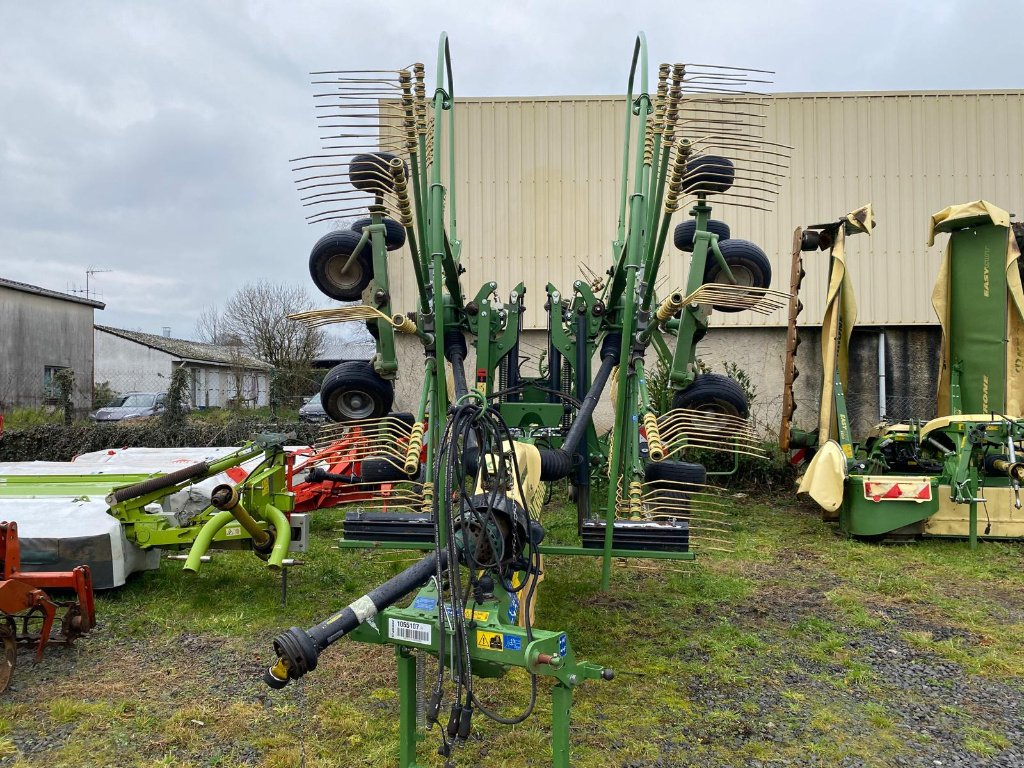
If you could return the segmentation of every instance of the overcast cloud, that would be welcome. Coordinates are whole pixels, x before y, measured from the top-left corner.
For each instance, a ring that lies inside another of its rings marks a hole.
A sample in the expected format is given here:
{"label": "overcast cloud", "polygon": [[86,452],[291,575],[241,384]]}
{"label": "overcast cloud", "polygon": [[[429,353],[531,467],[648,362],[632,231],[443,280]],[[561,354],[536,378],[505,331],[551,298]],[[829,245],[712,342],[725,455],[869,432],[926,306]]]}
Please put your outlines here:
{"label": "overcast cloud", "polygon": [[175,335],[190,336],[197,314],[247,280],[270,279],[308,285],[307,250],[327,225],[307,226],[293,188],[287,159],[318,149],[308,71],[320,69],[392,68],[433,59],[438,31],[447,30],[451,39],[457,93],[463,96],[621,93],[636,30],[646,30],[653,59],[719,63],[775,69],[775,91],[1021,88],[1024,84],[1019,38],[1024,12],[1020,1],[842,2],[723,0],[712,3],[658,2],[275,2],[22,2],[0,0],[0,275],[59,290],[83,286],[87,266],[113,270],[93,277],[107,305],[97,322],[158,333],[170,325]]}

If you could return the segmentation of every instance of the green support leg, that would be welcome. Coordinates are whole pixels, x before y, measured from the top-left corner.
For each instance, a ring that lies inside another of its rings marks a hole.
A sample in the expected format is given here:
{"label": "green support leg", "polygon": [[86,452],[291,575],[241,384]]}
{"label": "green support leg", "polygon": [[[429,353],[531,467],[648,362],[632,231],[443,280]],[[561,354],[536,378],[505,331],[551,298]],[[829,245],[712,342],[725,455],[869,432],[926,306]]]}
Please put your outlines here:
{"label": "green support leg", "polygon": [[396,650],[399,696],[399,704],[400,768],[418,768],[416,757],[417,740],[416,725],[417,692],[416,687],[416,657],[407,649],[396,645]]}
{"label": "green support leg", "polygon": [[570,715],[573,694],[571,688],[559,683],[552,687],[552,719],[551,730],[552,752],[552,768],[570,768]]}
{"label": "green support leg", "polygon": [[978,503],[976,500],[979,494],[979,482],[977,469],[973,466],[970,471],[970,482],[969,484],[971,499],[969,506],[969,545],[972,550],[977,548],[978,542]]}

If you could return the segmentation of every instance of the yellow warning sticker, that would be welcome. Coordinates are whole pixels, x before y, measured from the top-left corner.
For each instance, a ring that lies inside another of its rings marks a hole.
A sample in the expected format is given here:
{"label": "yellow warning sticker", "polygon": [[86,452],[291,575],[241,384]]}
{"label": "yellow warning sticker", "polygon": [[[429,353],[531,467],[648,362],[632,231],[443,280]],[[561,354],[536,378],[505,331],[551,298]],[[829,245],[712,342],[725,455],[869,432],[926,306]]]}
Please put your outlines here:
{"label": "yellow warning sticker", "polygon": [[503,636],[501,633],[477,631],[477,647],[483,649],[503,651]]}
{"label": "yellow warning sticker", "polygon": [[472,610],[467,607],[464,611],[465,618],[469,620],[482,621],[487,621],[490,615],[489,611]]}

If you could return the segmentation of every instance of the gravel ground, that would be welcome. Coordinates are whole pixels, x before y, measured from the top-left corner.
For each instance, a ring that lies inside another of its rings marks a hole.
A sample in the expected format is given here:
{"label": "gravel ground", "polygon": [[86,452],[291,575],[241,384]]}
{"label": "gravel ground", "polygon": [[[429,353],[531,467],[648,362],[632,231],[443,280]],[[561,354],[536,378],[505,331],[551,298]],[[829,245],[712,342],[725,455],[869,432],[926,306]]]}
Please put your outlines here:
{"label": "gravel ground", "polygon": [[[793,653],[783,668],[771,669],[770,664],[780,659],[761,659],[756,651],[750,653],[750,663],[761,667],[761,675],[742,687],[719,688],[702,679],[689,682],[687,692],[706,712],[747,712],[739,723],[727,721],[721,728],[701,717],[683,729],[682,736],[669,742],[665,753],[671,756],[651,763],[636,763],[636,768],[730,765],[713,755],[692,755],[694,744],[709,744],[739,750],[755,741],[796,744],[809,741],[811,712],[793,713],[783,692],[821,700],[840,718],[835,727],[845,741],[873,739],[874,731],[861,716],[842,717],[866,705],[882,706],[893,728],[906,745],[908,754],[891,756],[882,763],[849,756],[836,763],[813,756],[772,760],[748,759],[742,764],[757,768],[773,766],[905,766],[909,767],[966,766],[981,768],[1024,768],[1024,678],[1011,676],[998,680],[969,673],[958,664],[907,642],[907,634],[925,633],[933,641],[953,640],[968,644],[985,643],[968,631],[935,623],[902,606],[870,605],[870,613],[881,621],[877,630],[845,626],[842,651],[862,666],[870,685],[839,686],[849,669]],[[741,629],[753,633],[767,645],[778,642],[781,633],[810,619],[837,621],[834,609],[825,598],[825,593],[841,583],[835,578],[782,558],[766,570],[768,586],[758,590],[724,617]],[[974,728],[1005,738],[1006,746],[987,757],[965,748],[964,741]],[[816,586],[784,593],[771,585],[782,574],[813,575]],[[1011,606],[1006,615],[1007,624],[1019,623],[1020,608]],[[701,660],[699,653],[685,660]]]}

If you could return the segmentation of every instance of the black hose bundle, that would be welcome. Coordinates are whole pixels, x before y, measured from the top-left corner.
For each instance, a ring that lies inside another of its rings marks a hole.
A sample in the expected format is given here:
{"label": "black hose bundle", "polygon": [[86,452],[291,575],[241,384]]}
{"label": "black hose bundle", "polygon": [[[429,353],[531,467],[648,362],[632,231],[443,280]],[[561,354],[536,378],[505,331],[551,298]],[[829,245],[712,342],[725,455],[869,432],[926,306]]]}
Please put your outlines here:
{"label": "black hose bundle", "polygon": [[[508,724],[520,723],[532,714],[537,694],[536,675],[531,675],[531,699],[526,711],[513,718],[502,717],[486,708],[474,693],[470,650],[472,617],[467,628],[466,607],[471,618],[476,603],[489,597],[497,580],[511,596],[526,591],[520,601],[525,616],[527,637],[533,640],[529,618],[535,587],[540,568],[539,543],[544,531],[527,510],[521,475],[510,430],[496,409],[489,407],[483,398],[469,397],[459,399],[449,412],[449,419],[434,464],[434,489],[445,488],[445,495],[434,492],[435,548],[459,554],[446,562],[437,561],[435,577],[439,585],[447,585],[450,600],[439,601],[438,619],[442,626],[449,622],[453,629],[453,648],[445,649],[446,635],[441,632],[437,676],[427,708],[428,721],[438,722],[444,686],[446,660],[450,655],[455,689],[447,727],[441,730],[441,754],[445,756],[468,736],[474,706],[491,719]],[[466,454],[471,451],[481,458],[471,470],[467,465]],[[508,497],[507,488],[519,488],[518,499]],[[514,582],[517,574],[527,574],[518,585]],[[451,615],[445,615],[445,603],[450,601]],[[482,460],[489,455],[500,457],[497,461]]]}

